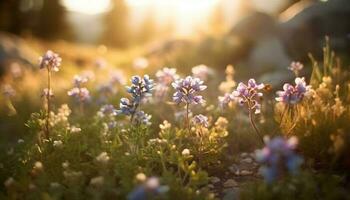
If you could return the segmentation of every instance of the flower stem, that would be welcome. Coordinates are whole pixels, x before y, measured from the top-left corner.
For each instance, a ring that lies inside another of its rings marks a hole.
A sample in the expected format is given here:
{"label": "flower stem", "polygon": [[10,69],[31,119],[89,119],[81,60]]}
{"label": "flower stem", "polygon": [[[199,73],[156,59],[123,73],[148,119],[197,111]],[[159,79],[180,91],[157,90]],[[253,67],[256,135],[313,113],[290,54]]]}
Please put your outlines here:
{"label": "flower stem", "polygon": [[49,138],[49,134],[50,130],[49,131],[50,115],[50,105],[51,107],[50,102],[51,104],[50,100],[51,84],[51,72],[49,68],[48,67],[47,73],[48,71],[48,81],[47,79],[48,83],[47,94],[46,93],[47,102],[47,106],[46,121],[46,125],[45,136],[47,140]]}
{"label": "flower stem", "polygon": [[190,128],[189,113],[189,103],[186,103],[186,123],[188,131],[188,135],[190,133],[190,129],[192,128]]}
{"label": "flower stem", "polygon": [[252,110],[253,109],[249,108],[249,114],[250,122],[256,133],[260,139],[263,145],[264,143],[264,142],[263,138],[260,133],[256,126],[255,122],[254,122]]}

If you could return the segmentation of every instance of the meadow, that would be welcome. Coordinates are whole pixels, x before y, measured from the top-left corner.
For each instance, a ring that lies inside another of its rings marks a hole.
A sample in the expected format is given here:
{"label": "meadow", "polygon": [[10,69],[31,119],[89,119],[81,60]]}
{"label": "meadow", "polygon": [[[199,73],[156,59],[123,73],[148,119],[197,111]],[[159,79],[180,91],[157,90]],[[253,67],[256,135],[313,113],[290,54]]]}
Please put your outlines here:
{"label": "meadow", "polygon": [[[250,76],[240,83],[235,66],[210,67],[208,63],[195,63],[191,51],[170,60],[160,56],[142,57],[143,49],[136,48],[126,51],[111,50],[104,46],[94,47],[81,47],[60,43],[42,45],[32,40],[31,45],[38,53],[33,56],[37,64],[31,67],[13,65],[2,79],[1,114],[1,128],[0,183],[0,199],[128,199],[132,200],[155,199],[350,199],[349,175],[350,161],[350,95],[349,68],[341,62],[326,40],[322,62],[318,62],[310,53],[308,63],[292,62],[284,71],[292,76],[293,80],[283,80],[281,86],[273,86],[268,82],[260,83],[255,72],[244,72]],[[79,52],[80,57],[75,57],[75,52]],[[309,68],[312,73],[303,73]],[[308,74],[305,78],[299,74]]]}

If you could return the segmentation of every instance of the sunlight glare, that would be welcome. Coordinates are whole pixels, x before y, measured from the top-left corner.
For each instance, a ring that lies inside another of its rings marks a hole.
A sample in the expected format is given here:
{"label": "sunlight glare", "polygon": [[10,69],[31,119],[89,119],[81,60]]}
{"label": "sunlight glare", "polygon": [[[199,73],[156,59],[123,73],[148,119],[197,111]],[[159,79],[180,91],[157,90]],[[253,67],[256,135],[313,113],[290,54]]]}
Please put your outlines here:
{"label": "sunlight glare", "polygon": [[69,11],[77,12],[85,14],[89,14],[92,15],[101,13],[105,12],[109,9],[110,5],[110,0],[61,0],[64,2],[63,3]]}

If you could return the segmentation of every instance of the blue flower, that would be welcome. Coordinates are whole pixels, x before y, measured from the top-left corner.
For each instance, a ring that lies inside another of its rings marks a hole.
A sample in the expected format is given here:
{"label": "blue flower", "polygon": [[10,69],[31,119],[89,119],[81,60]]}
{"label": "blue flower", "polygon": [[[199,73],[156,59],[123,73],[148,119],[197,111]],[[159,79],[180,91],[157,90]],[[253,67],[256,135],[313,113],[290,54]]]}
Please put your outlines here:
{"label": "blue flower", "polygon": [[300,166],[302,163],[302,158],[295,153],[295,150],[298,142],[296,137],[291,137],[288,141],[281,137],[275,137],[275,138],[267,142],[266,146],[262,150],[257,150],[256,155],[256,160],[264,165],[262,169],[263,176],[268,183],[270,183],[276,180],[282,176],[286,172],[292,175],[297,174]]}
{"label": "blue flower", "polygon": [[135,113],[135,123],[138,124],[143,124],[148,126],[152,124],[151,123],[150,121],[152,117],[151,115],[147,114],[143,111],[139,111]]}
{"label": "blue flower", "polygon": [[108,116],[115,116],[117,115],[117,111],[114,107],[113,105],[107,104],[103,106],[100,109],[100,115],[101,117]]}

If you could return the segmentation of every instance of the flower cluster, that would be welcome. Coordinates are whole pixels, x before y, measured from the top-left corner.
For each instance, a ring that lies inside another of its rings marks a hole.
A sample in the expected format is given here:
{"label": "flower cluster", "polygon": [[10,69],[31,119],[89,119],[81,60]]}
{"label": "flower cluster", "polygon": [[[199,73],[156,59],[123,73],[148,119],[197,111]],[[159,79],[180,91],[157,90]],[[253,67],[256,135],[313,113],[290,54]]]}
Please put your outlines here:
{"label": "flower cluster", "polygon": [[204,90],[208,87],[204,85],[203,86],[203,81],[202,81],[198,78],[194,78],[188,75],[185,79],[181,79],[177,80],[171,84],[176,91],[173,96],[173,100],[178,104],[182,102],[186,103],[187,104],[199,104],[204,103],[203,97],[199,95],[196,95],[196,93]]}
{"label": "flower cluster", "polygon": [[113,105],[107,104],[105,105],[104,105],[101,107],[99,113],[98,111],[98,115],[101,117],[110,116],[115,116],[117,115],[117,111],[114,107]]}
{"label": "flower cluster", "polygon": [[59,66],[61,65],[61,61],[62,61],[61,57],[59,57],[59,55],[50,50],[48,50],[43,56],[39,58],[39,63],[40,69],[46,68],[50,71],[52,70],[57,72],[58,70],[59,72]]}
{"label": "flower cluster", "polygon": [[168,68],[166,67],[162,69],[158,71],[157,71],[156,75],[157,79],[157,84],[155,87],[155,97],[156,101],[162,101],[167,96],[169,89],[169,85],[174,81],[180,77],[176,74],[176,69],[174,68]]}
{"label": "flower cluster", "polygon": [[207,128],[209,125],[208,121],[208,117],[205,116],[201,114],[197,115],[195,115],[192,120],[192,121],[195,125],[202,126]]}
{"label": "flower cluster", "polygon": [[148,197],[154,197],[150,199],[152,199],[159,195],[163,194],[169,190],[168,186],[160,185],[160,182],[158,178],[156,177],[151,177],[147,178],[144,174],[138,174],[136,178],[140,181],[144,182],[143,183],[143,184],[134,189],[128,196],[128,200],[141,200],[148,199]]}
{"label": "flower cluster", "polygon": [[297,173],[299,168],[302,163],[302,158],[298,156],[295,152],[297,145],[298,141],[296,137],[292,137],[288,140],[281,137],[277,137],[267,142],[266,146],[262,149],[256,151],[256,157],[257,161],[264,164],[262,171],[264,177],[267,182],[270,183],[275,180],[279,178],[287,172],[293,175]]}
{"label": "flower cluster", "polygon": [[75,75],[73,79],[74,87],[75,88],[73,88],[67,92],[68,96],[70,96],[74,97],[77,101],[81,103],[86,102],[90,100],[90,94],[88,89],[84,87],[81,86],[89,80],[85,77],[79,76],[80,75]]}
{"label": "flower cluster", "polygon": [[277,91],[277,93],[276,93],[278,97],[274,98],[276,99],[276,101],[282,102],[287,104],[291,104],[293,105],[298,103],[302,100],[305,95],[306,94],[310,91],[311,87],[312,86],[307,85],[304,79],[305,78],[301,78],[297,77],[295,80],[295,86],[292,85],[287,83],[283,85],[283,91]]}
{"label": "flower cluster", "polygon": [[157,81],[159,81],[156,83],[164,85],[168,85],[180,77],[176,74],[176,71],[178,71],[174,68],[168,68],[166,67],[156,72]]}
{"label": "flower cluster", "polygon": [[214,72],[211,69],[205,65],[202,64],[194,67],[193,67],[191,71],[192,71],[193,76],[202,80],[207,80],[208,76]]}
{"label": "flower cluster", "polygon": [[131,80],[132,84],[132,85],[127,87],[127,92],[131,94],[133,98],[133,102],[136,104],[138,104],[146,97],[148,97],[152,95],[152,91],[154,86],[153,80],[149,78],[149,76],[148,75],[144,75],[142,79],[140,76],[133,76]]}
{"label": "flower cluster", "polygon": [[292,62],[288,68],[290,71],[294,72],[295,75],[298,76],[300,71],[302,70],[304,66],[303,65],[302,63],[298,62]]}
{"label": "flower cluster", "polygon": [[143,79],[139,76],[133,76],[131,80],[132,84],[132,85],[127,87],[127,92],[132,95],[132,99],[130,100],[127,98],[121,98],[120,103],[120,108],[117,112],[118,114],[122,114],[131,116],[131,121],[132,123],[135,117],[135,122],[138,124],[143,124],[150,125],[149,121],[151,117],[150,115],[146,114],[142,111],[137,110],[140,104],[144,99],[145,97],[149,97],[152,95],[152,91],[154,86],[152,78],[151,80],[148,75],[144,75]]}
{"label": "flower cluster", "polygon": [[264,84],[257,84],[255,80],[253,79],[249,79],[248,83],[246,86],[243,82],[239,83],[235,91],[234,90],[231,97],[236,98],[240,105],[247,105],[248,109],[250,110],[254,110],[256,115],[260,113],[261,106],[260,103],[260,99],[263,95],[264,94],[259,91],[264,88]]}

